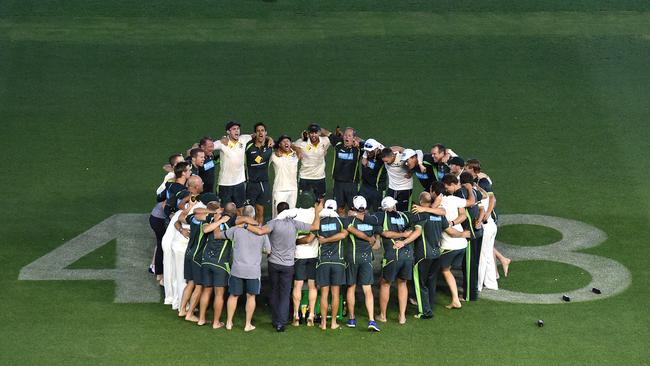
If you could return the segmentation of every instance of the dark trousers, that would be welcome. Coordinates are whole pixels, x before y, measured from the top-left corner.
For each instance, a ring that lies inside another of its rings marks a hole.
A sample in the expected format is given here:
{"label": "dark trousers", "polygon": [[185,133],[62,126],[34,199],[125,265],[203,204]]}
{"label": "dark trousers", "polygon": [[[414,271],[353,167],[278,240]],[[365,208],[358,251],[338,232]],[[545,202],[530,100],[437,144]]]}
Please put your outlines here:
{"label": "dark trousers", "polygon": [[468,248],[465,254],[465,258],[462,267],[464,290],[464,298],[468,301],[477,301],[479,296],[478,285],[478,268],[482,243],[482,236],[472,239],[470,239]]}
{"label": "dark trousers", "polygon": [[270,298],[270,302],[272,310],[272,323],[274,327],[286,325],[289,321],[290,304],[290,300],[294,270],[294,266],[285,266],[272,263],[268,263],[268,272],[271,289]]}
{"label": "dark trousers", "polygon": [[435,302],[437,279],[438,273],[440,269],[438,259],[421,259],[415,264],[413,274],[413,282],[415,287],[415,291],[418,304],[418,310],[420,314],[427,315],[432,315]]}
{"label": "dark trousers", "polygon": [[161,244],[163,236],[166,230],[166,220],[161,218],[153,217],[155,216],[150,215],[149,220],[150,226],[154,232],[156,239],[156,244],[154,264],[154,271],[157,276],[163,274],[163,252]]}
{"label": "dark trousers", "polygon": [[367,208],[371,211],[378,211],[380,206],[381,201],[383,198],[384,191],[379,191],[375,188],[364,184],[362,184],[359,190],[359,195],[365,197],[367,202],[368,207]]}
{"label": "dark trousers", "polygon": [[386,196],[391,196],[397,201],[396,208],[399,211],[406,212],[410,212],[412,189],[408,190],[404,190],[396,191],[389,188],[386,192]]}

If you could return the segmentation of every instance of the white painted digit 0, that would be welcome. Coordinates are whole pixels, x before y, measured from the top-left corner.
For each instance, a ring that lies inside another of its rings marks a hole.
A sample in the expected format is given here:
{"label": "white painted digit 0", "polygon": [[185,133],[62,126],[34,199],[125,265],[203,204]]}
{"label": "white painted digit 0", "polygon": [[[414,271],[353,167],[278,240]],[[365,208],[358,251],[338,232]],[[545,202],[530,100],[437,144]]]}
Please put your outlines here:
{"label": "white painted digit 0", "polygon": [[[518,215],[499,215],[500,227],[519,224],[530,224],[548,227],[559,231],[562,235],[562,240],[545,246],[526,247],[505,244],[497,241],[500,250],[514,261],[539,260],[558,262],[576,266],[588,272],[593,280],[585,287],[564,293],[542,294],[536,294],[517,292],[502,289],[496,290],[482,290],[482,296],[491,300],[519,303],[550,304],[563,303],[562,294],[570,297],[572,302],[588,301],[601,299],[615,295],[625,290],[631,282],[631,274],[623,265],[612,259],[590,254],[575,252],[579,250],[597,246],[607,239],[607,235],[603,231],[584,223],[568,219],[549,216],[516,214]],[[595,287],[601,290],[603,294],[595,294],[590,290]]]}
{"label": "white painted digit 0", "polygon": [[[151,228],[148,223],[148,214],[117,214],[110,217],[42,257],[22,268],[19,275],[19,280],[114,280],[116,285],[115,298],[115,303],[141,303],[160,302],[160,292],[158,286],[148,274],[146,270],[151,260],[153,239]],[[65,268],[113,239],[116,239],[117,248],[116,269],[67,269]]]}

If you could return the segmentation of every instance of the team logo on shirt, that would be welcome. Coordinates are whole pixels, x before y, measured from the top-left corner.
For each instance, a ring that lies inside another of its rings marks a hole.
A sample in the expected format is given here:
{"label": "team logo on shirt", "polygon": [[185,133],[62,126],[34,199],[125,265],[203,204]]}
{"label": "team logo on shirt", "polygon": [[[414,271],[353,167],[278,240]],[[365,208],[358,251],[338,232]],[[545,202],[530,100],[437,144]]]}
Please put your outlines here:
{"label": "team logo on shirt", "polygon": [[338,154],[338,158],[342,160],[354,160],[354,154],[352,153],[339,152]]}
{"label": "team logo on shirt", "polygon": [[373,230],[373,226],[372,225],[364,224],[359,224],[357,227],[358,230],[363,231],[371,231]]}
{"label": "team logo on shirt", "polygon": [[427,173],[416,172],[415,175],[420,179],[428,179],[429,177]]}
{"label": "team logo on shirt", "polygon": [[391,224],[395,225],[404,226],[405,224],[405,222],[403,218],[401,217],[391,217]]}
{"label": "team logo on shirt", "polygon": [[431,221],[441,221],[441,217],[439,216],[430,216],[429,219]]}
{"label": "team logo on shirt", "polygon": [[325,232],[328,231],[337,231],[337,228],[335,223],[330,223],[332,224],[322,224],[321,227],[321,231]]}
{"label": "team logo on shirt", "polygon": [[263,158],[262,157],[258,155],[259,156],[254,157],[256,158],[254,159],[257,164],[260,164],[263,160]]}
{"label": "team logo on shirt", "polygon": [[375,162],[373,161],[368,161],[368,163],[367,164],[370,169],[374,169],[375,167]]}

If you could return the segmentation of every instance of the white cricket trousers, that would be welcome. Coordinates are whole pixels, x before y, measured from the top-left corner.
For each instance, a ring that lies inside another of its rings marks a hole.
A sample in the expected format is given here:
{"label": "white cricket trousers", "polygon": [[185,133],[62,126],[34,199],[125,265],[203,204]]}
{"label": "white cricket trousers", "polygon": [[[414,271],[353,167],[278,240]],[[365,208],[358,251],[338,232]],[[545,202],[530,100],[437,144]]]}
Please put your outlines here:
{"label": "white cricket trousers", "polygon": [[495,240],[497,232],[497,226],[493,219],[489,218],[487,223],[483,225],[483,232],[482,245],[478,268],[478,290],[481,291],[484,287],[489,289],[498,290],[497,275],[497,270],[493,252]]}

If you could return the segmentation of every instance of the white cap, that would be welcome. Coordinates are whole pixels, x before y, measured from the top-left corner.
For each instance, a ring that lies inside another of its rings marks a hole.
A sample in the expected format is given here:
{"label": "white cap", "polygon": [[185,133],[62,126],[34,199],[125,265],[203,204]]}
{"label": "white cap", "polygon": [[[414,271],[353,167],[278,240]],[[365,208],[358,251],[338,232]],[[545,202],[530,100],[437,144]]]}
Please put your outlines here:
{"label": "white cap", "polygon": [[406,149],[402,152],[401,159],[403,161],[405,161],[411,157],[415,156],[416,154],[416,152],[412,149]]}
{"label": "white cap", "polygon": [[367,203],[366,199],[362,196],[355,196],[353,199],[353,205],[356,210],[365,210],[367,207]]}
{"label": "white cap", "polygon": [[384,197],[381,202],[381,208],[385,211],[396,207],[397,202],[393,197],[387,196],[388,197]]}
{"label": "white cap", "polygon": [[377,140],[371,138],[366,140],[364,146],[363,145],[363,150],[368,151],[372,151],[378,148],[382,148],[383,144],[382,146]]}
{"label": "white cap", "polygon": [[327,200],[326,201],[324,204],[324,208],[334,210],[338,209],[337,208],[337,203],[335,200],[331,199]]}

